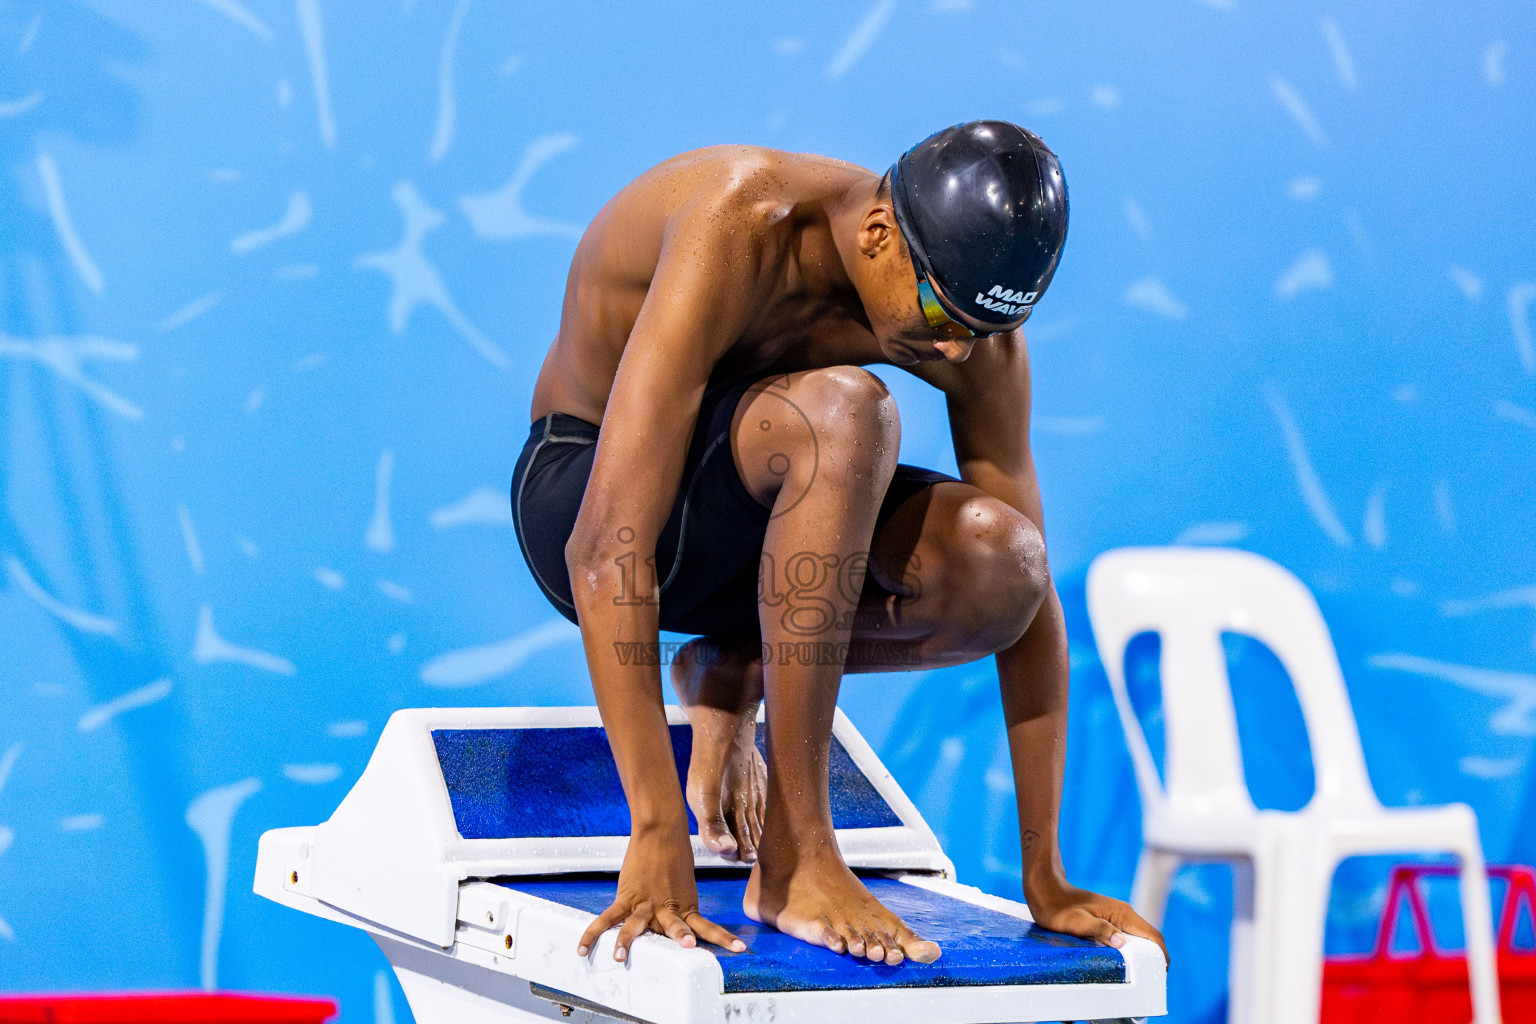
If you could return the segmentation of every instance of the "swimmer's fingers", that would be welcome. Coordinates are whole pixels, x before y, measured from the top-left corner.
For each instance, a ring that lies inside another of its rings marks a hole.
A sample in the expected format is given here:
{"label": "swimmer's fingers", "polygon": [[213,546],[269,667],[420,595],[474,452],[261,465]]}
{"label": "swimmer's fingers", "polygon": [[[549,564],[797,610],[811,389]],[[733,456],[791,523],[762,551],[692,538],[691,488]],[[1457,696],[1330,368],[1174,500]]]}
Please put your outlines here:
{"label": "swimmer's fingers", "polygon": [[600,936],[610,928],[625,920],[629,916],[631,909],[627,903],[617,901],[592,921],[578,942],[578,955],[586,956]]}
{"label": "swimmer's fingers", "polygon": [[663,906],[657,911],[653,927],[684,948],[694,948],[698,941],[694,932],[676,912],[669,907]]}
{"label": "swimmer's fingers", "polygon": [[614,959],[621,962],[627,960],[630,946],[639,935],[649,930],[655,917],[653,906],[648,900],[637,905],[628,916],[620,930],[615,942]]}
{"label": "swimmer's fingers", "polygon": [[684,915],[686,922],[699,937],[717,946],[736,952],[743,952],[747,948],[745,942],[726,929],[704,917],[699,911],[693,910]]}
{"label": "swimmer's fingers", "polygon": [[1155,943],[1163,953],[1165,964],[1171,962],[1165,941],[1160,931],[1142,918],[1130,905],[1114,899],[1108,908],[1100,911],[1101,915],[1108,919],[1112,924],[1124,933],[1147,939]]}
{"label": "swimmer's fingers", "polygon": [[1105,899],[1102,904],[1075,907],[1063,914],[1061,920],[1050,925],[1052,929],[1096,940],[1114,948],[1123,948],[1127,934],[1147,939],[1156,943],[1168,962],[1167,949],[1161,934],[1125,904]]}

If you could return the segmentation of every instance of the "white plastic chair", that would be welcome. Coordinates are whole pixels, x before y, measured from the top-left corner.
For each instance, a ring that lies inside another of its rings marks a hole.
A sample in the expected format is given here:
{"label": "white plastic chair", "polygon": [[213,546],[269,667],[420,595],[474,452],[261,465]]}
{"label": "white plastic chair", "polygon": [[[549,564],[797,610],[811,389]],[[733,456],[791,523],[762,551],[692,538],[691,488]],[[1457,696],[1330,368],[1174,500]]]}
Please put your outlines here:
{"label": "white plastic chair", "polygon": [[[1092,627],[1127,739],[1142,801],[1144,843],[1131,902],[1148,920],[1160,925],[1174,875],[1184,862],[1231,861],[1235,894],[1231,944],[1229,1019],[1234,1024],[1316,1024],[1319,1018],[1326,915],[1333,871],[1347,856],[1395,852],[1452,853],[1459,859],[1462,904],[1475,1024],[1498,1024],[1500,1017],[1489,891],[1475,814],[1466,804],[1399,809],[1382,807],[1369,781],[1355,720],[1329,632],[1311,592],[1289,571],[1251,552],[1206,548],[1126,548],[1103,553],[1089,567],[1087,595]],[[1272,649],[1294,683],[1315,764],[1316,791],[1310,802],[1296,813],[1256,809],[1246,785],[1222,638],[1223,631],[1252,636]],[[1160,777],[1126,689],[1125,652],[1131,638],[1148,630],[1160,634],[1166,778]]]}

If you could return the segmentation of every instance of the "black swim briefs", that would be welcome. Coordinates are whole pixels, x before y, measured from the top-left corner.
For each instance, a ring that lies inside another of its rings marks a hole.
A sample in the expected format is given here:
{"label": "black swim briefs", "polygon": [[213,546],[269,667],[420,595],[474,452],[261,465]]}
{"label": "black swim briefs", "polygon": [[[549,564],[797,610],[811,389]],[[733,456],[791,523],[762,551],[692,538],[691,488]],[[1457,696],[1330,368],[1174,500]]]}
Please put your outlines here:
{"label": "black swim briefs", "polygon": [[[707,389],[703,398],[675,503],[657,542],[655,562],[660,580],[660,625],[663,630],[731,638],[758,637],[758,563],[772,510],[754,500],[740,479],[732,455],[729,433],[737,403],[756,380],[749,378]],[[522,552],[541,591],[568,620],[577,621],[565,558],[565,546],[576,522],[593,462],[600,427],[577,417],[555,412],[533,423],[511,481],[512,516]],[[877,530],[906,499],[937,482],[955,479],[943,473],[899,464],[877,517]]]}

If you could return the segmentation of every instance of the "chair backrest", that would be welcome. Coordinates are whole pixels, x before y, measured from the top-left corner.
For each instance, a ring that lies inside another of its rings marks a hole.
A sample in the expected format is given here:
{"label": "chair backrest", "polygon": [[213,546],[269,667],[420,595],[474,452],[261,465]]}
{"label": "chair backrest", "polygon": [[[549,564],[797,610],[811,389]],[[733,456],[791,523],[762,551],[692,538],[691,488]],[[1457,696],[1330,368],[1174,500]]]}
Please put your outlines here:
{"label": "chair backrest", "polygon": [[[1356,724],[1330,634],[1312,594],[1292,573],[1259,555],[1231,548],[1123,548],[1101,554],[1088,569],[1087,598],[1095,641],[1119,711],[1145,808],[1245,816],[1256,813],[1245,780],[1222,634],[1230,632],[1252,636],[1272,649],[1294,685],[1312,750],[1316,787],[1312,803],[1375,805]],[[1130,700],[1125,677],[1125,651],[1132,637],[1151,630],[1161,639],[1160,674],[1165,735],[1164,780],[1160,783],[1151,752]]]}

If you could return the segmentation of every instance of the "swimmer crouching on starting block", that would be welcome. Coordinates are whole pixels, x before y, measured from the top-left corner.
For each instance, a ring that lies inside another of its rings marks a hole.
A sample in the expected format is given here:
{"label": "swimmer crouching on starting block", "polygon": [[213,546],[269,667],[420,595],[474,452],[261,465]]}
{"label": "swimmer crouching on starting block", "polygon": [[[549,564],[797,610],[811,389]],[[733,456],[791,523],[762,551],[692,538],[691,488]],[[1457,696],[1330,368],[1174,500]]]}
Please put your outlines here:
{"label": "swimmer crouching on starting block", "polygon": [[[828,758],[835,703],[843,673],[941,667],[996,655],[1017,792],[1026,900],[1041,927],[1121,945],[1124,933],[1162,940],[1127,904],[1070,885],[1056,843],[1067,722],[1068,640],[1043,548],[1041,503],[1028,438],[1031,375],[1022,325],[1053,276],[1066,235],[1068,195],[1057,159],[1038,137],[1008,122],[978,121],[941,131],[907,152],[884,176],[835,159],[742,146],[709,147],[667,160],[626,186],[592,220],[571,263],[559,330],[535,384],[531,432],[512,479],[513,514],[523,554],[548,600],[580,627],[596,697],[631,813],[633,827],[614,902],[579,940],[583,956],[607,928],[619,926],[615,959],[644,931],[741,950],[741,940],[699,914],[685,798],[710,849],[753,865],[743,910],[752,918],[809,942],[889,965],[941,955],[873,897],[840,857],[828,805]],[[895,401],[865,364],[897,364],[944,393],[961,479],[896,463],[900,428]],[[694,729],[686,798],[677,783],[659,676],[665,662]],[[698,635],[671,657],[658,646],[659,628]],[[756,712],[765,697],[770,766],[754,746]]]}

